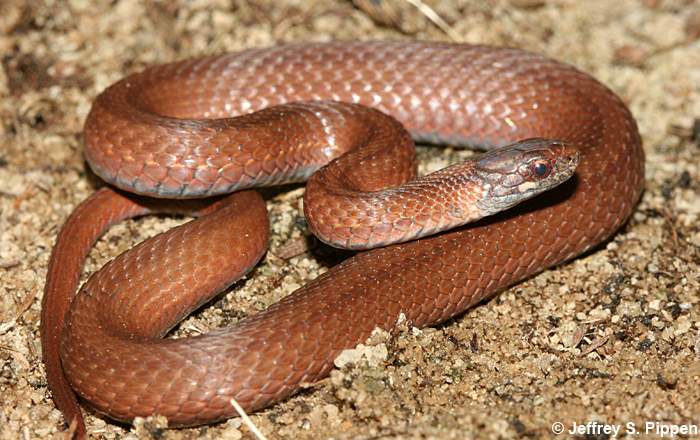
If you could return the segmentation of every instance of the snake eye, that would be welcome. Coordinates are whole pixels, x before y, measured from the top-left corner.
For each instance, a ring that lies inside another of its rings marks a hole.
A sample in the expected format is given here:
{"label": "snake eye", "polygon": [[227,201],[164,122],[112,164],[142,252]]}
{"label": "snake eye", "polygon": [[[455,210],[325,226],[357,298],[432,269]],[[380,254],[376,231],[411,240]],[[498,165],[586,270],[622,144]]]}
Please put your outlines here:
{"label": "snake eye", "polygon": [[551,169],[550,165],[546,162],[535,162],[531,167],[532,173],[536,176],[542,178],[547,177],[551,171]]}

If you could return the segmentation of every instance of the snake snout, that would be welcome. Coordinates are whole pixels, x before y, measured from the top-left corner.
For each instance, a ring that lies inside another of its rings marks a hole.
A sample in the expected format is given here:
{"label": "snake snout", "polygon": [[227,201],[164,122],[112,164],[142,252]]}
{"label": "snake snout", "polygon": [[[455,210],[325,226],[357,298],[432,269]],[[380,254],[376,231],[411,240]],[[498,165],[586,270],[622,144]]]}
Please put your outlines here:
{"label": "snake snout", "polygon": [[554,164],[554,168],[559,177],[556,179],[558,184],[570,178],[574,173],[580,161],[580,155],[579,150],[571,146],[562,144],[562,149],[556,153]]}

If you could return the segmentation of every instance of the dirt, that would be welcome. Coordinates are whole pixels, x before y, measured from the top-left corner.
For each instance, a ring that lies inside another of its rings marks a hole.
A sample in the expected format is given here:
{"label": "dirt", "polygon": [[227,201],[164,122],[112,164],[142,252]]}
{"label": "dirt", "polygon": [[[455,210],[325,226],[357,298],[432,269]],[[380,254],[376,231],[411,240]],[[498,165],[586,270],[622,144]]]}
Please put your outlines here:
{"label": "dirt", "polygon": [[[700,117],[700,3],[686,0],[426,1],[444,22],[433,21],[408,1],[363,2],[394,8],[382,26],[349,1],[167,1],[5,0],[0,5],[0,376],[0,438],[63,438],[65,426],[51,399],[44,376],[38,330],[41,300],[48,258],[57,231],[72,209],[102,184],[88,170],[82,156],[81,126],[96,94],[117,79],[150,64],[286,41],[345,39],[424,39],[515,46],[571,63],[599,78],[623,98],[637,119],[647,155],[646,190],[631,220],[608,242],[588,254],[509,289],[493,299],[436,328],[408,329],[395,337],[380,337],[326,379],[250,418],[268,438],[318,439],[421,438],[551,438],[553,424],[589,426],[588,433],[575,438],[612,438],[602,430],[622,424],[618,437],[656,438],[664,428],[700,429],[700,167],[700,125],[693,119]],[[299,208],[301,186],[267,194],[273,227],[271,250],[250,278],[180,325],[179,332],[188,334],[222,326],[263,309],[327,269],[336,255],[328,249],[310,253],[297,245],[307,232]],[[192,429],[164,430],[158,420],[138,421],[133,428],[87,412],[87,429],[97,438],[253,438],[240,419]],[[186,219],[148,218],[116,226],[97,244],[86,265],[86,275],[134,244]],[[420,149],[424,169],[446,162],[442,150]],[[625,434],[631,422],[641,435]]]}

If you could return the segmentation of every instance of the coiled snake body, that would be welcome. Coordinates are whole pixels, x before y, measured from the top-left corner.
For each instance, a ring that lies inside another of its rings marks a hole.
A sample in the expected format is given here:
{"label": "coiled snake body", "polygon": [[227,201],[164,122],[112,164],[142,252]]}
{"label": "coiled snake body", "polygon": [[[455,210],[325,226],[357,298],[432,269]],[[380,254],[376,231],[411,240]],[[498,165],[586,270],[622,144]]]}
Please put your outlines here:
{"label": "coiled snake body", "polygon": [[[471,180],[430,177],[405,188],[383,191],[413,178],[415,170],[411,141],[391,119],[364,107],[337,104],[328,100],[363,104],[395,116],[416,139],[491,147],[537,136],[561,140],[581,153],[575,178],[505,215],[432,237],[357,254],[263,312],[228,329],[188,339],[159,339],[183,316],[251,268],[263,254],[268,232],[264,204],[256,193],[244,191],[218,202],[188,202],[181,207],[103,188],[76,209],[59,235],[49,268],[42,312],[42,344],[48,380],[58,407],[83,436],[84,428],[73,389],[100,411],[127,421],[138,415],[164,414],[174,426],[204,423],[233,415],[229,402],[233,396],[247,410],[259,409],[328,373],[336,354],[365,340],[376,326],[392,331],[401,312],[416,327],[440,322],[518,281],[582,253],[612,235],[629,216],[642,190],[644,158],[636,125],[625,105],[599,82],[573,68],[533,54],[511,49],[415,42],[373,42],[285,46],[156,66],[115,84],[96,100],[85,127],[87,158],[93,169],[110,183],[142,194],[183,198],[220,194],[260,184],[302,180],[351,145],[371,145],[347,155],[323,175],[311,178],[304,206],[313,230],[326,241],[352,248],[413,239],[420,232],[438,232],[445,215],[431,209],[439,204],[447,208],[452,226],[463,223],[474,203],[488,215],[480,200],[496,197],[490,186],[473,189]],[[74,299],[80,269],[90,247],[105,229],[122,219],[174,207],[203,217],[148,241],[114,260],[92,277]],[[278,107],[236,120],[223,119],[280,104],[313,100],[327,101]],[[465,196],[437,189],[439,179],[467,188]],[[497,168],[488,157],[474,167]],[[400,218],[403,208],[419,214]],[[501,183],[510,184],[516,178],[509,174]],[[282,152],[269,149],[286,144]]]}

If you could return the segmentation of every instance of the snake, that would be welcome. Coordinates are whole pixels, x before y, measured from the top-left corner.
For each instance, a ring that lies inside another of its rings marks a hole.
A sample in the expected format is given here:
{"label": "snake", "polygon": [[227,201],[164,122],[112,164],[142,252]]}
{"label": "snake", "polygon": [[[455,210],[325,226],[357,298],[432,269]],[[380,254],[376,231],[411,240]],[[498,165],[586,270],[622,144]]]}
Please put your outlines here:
{"label": "snake", "polygon": [[[138,416],[163,414],[171,427],[204,424],[234,416],[232,398],[248,411],[260,410],[329,374],[336,355],[365,341],[376,327],[395,332],[401,315],[412,327],[438,324],[543,270],[572,259],[610,238],[629,219],[644,187],[644,154],[636,122],[622,100],[598,80],[570,65],[519,49],[419,41],[293,43],[156,65],[116,82],[97,97],[84,124],[85,156],[92,170],[109,184],[95,192],[72,212],[58,236],[49,262],[41,315],[42,354],[52,398],[78,437],[87,435],[77,396],[112,419],[129,421]],[[179,321],[253,268],[264,254],[270,235],[264,200],[251,188],[308,180],[303,209],[310,228],[323,242],[359,251],[264,311],[226,328],[187,338],[164,338]],[[182,212],[198,218],[146,241],[110,261],[78,290],[81,269],[93,244],[112,225],[128,218],[159,212]],[[418,178],[413,142],[475,147],[487,151],[472,160]]]}

